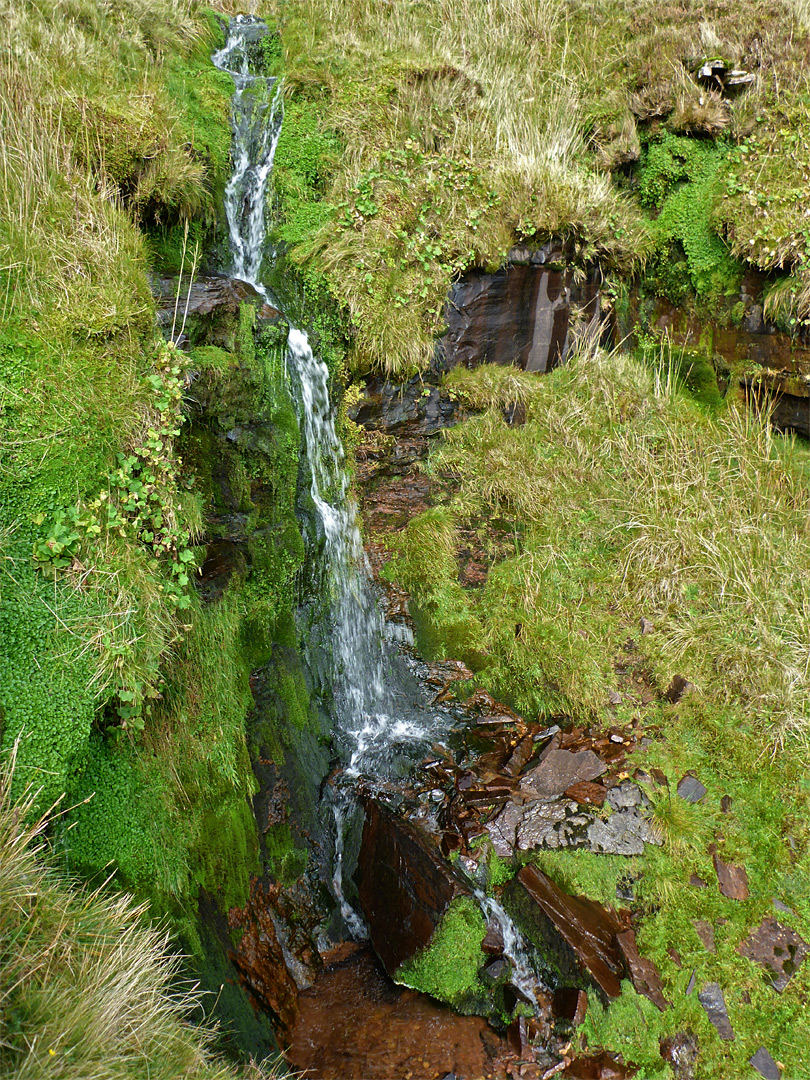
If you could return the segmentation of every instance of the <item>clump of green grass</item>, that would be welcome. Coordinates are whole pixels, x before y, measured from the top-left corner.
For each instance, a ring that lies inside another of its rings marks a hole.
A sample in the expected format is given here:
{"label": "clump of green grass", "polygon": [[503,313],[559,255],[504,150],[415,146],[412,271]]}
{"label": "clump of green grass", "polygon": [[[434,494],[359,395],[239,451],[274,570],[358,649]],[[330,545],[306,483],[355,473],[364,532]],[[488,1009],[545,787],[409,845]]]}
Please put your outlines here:
{"label": "clump of green grass", "polygon": [[[147,925],[145,908],[134,905],[128,897],[74,888],[48,867],[42,835],[48,820],[34,816],[32,795],[12,802],[9,764],[0,771],[0,972],[0,1074],[22,1080],[46,1075],[71,1080],[92,1076],[104,1080],[139,1080],[146,1075],[173,1080],[180,1075],[209,1080],[225,1080],[241,1075],[216,1057],[213,1048],[215,1030],[188,1023],[189,1012],[201,1010],[201,997],[195,988],[178,985],[180,960],[170,952],[167,934]],[[256,1080],[278,1074],[252,1066],[247,1073]]]}

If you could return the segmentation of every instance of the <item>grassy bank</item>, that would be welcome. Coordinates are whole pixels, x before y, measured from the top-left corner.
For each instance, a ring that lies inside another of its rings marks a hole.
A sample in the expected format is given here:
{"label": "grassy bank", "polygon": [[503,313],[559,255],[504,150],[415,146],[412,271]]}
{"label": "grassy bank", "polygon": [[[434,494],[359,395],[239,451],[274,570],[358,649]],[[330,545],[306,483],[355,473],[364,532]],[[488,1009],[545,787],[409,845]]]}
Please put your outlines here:
{"label": "grassy bank", "polygon": [[[620,1050],[649,1076],[666,1075],[657,1039],[688,1027],[700,1036],[700,1076],[745,1075],[746,1060],[764,1043],[786,1067],[786,1076],[802,1076],[810,1067],[801,1031],[810,975],[805,964],[780,996],[772,990],[757,966],[737,955],[736,946],[766,915],[774,914],[807,938],[810,933],[806,772],[810,753],[807,654],[810,635],[808,583],[808,452],[735,403],[708,411],[684,394],[666,357],[654,367],[624,355],[588,351],[544,378],[498,368],[453,371],[446,380],[455,393],[482,412],[446,433],[429,460],[428,471],[448,484],[443,501],[410,523],[393,543],[395,554],[387,572],[410,591],[435,653],[453,655],[465,644],[482,685],[532,718],[561,712],[602,729],[634,722],[650,743],[633,755],[636,768],[661,768],[670,786],[648,785],[664,847],[627,860],[551,852],[540,857],[542,867],[566,887],[615,904],[618,880],[633,881],[641,950],[657,961],[672,1008],[662,1015],[631,991],[605,1012],[593,1008],[585,1029],[590,1045]],[[686,986],[694,970],[698,989],[711,980],[722,983],[737,1039],[723,1044]],[[459,529],[475,530],[492,560],[484,585],[465,589],[458,582]],[[712,842],[724,861],[746,867],[751,895],[745,902],[724,899],[713,884]],[[704,802],[692,807],[674,794],[674,785],[689,769],[710,791]],[[676,673],[691,679],[697,691],[677,705],[662,696]],[[526,402],[526,424],[509,428],[501,407],[517,399]],[[716,953],[703,947],[693,925],[702,918],[716,927]],[[689,883],[693,873],[710,884],[706,889]],[[648,619],[653,632],[641,634],[640,618]],[[774,897],[792,910],[774,912]]]}
{"label": "grassy bank", "polygon": [[[215,323],[220,347],[183,355],[165,343],[157,328],[148,275],[188,270],[204,247],[214,254],[222,234],[222,192],[230,170],[230,78],[212,67],[210,53],[225,38],[217,14],[198,3],[67,0],[44,7],[28,2],[0,5],[0,296],[0,439],[0,745],[5,755],[16,745],[15,790],[34,789],[40,811],[62,795],[72,811],[49,829],[69,870],[99,884],[106,879],[137,893],[202,962],[196,902],[201,889],[224,908],[244,904],[260,859],[251,802],[255,786],[245,737],[252,669],[270,659],[277,638],[289,644],[294,577],[304,555],[294,516],[298,446],[297,425],[282,377],[283,329],[257,332],[251,305]],[[220,602],[208,606],[197,593],[193,580],[209,539],[221,536],[210,519],[230,514],[243,522],[245,554]],[[282,716],[271,712],[263,720],[281,754],[291,738]],[[37,1040],[35,1012],[20,1015],[15,1037]],[[258,1022],[243,997],[237,1038]],[[174,969],[156,953],[155,966],[168,980]],[[289,692],[306,721],[306,693]],[[119,911],[129,936],[140,916]],[[145,953],[163,941],[147,935],[138,947]],[[244,435],[228,442],[224,433],[239,422]],[[197,344],[206,344],[204,329],[187,327]],[[267,1020],[259,1039],[273,1040]]]}
{"label": "grassy bank", "polygon": [[[308,147],[324,144],[307,183],[296,185],[293,205],[284,200],[277,236],[292,245],[292,257],[344,306],[355,327],[354,362],[358,368],[384,370],[397,378],[425,368],[433,352],[450,281],[470,266],[498,266],[514,242],[541,243],[553,235],[569,238],[575,263],[597,260],[617,275],[649,268],[652,288],[677,298],[732,309],[746,264],[770,273],[768,311],[793,330],[810,315],[806,279],[808,236],[801,195],[808,164],[807,12],[802,4],[685,5],[675,11],[653,0],[631,5],[605,0],[565,5],[506,0],[488,4],[359,0],[287,0],[264,6],[279,19],[290,114],[308,130]],[[696,79],[703,61],[717,59],[754,77],[744,91],[724,96]]]}
{"label": "grassy bank", "polygon": [[250,1067],[241,1073],[218,1060],[214,1050],[215,1030],[188,1024],[189,1013],[200,1010],[202,994],[179,981],[179,961],[170,953],[167,935],[144,924],[144,911],[126,897],[114,897],[73,887],[46,865],[42,834],[47,821],[38,818],[30,795],[12,802],[10,771],[6,763],[0,772],[0,944],[4,959],[0,969],[0,1076],[22,1080],[46,1075],[59,1078],[92,1077],[140,1080],[145,1076],[174,1080],[177,1076],[213,1080],[250,1076],[253,1080],[278,1075],[272,1068]]}

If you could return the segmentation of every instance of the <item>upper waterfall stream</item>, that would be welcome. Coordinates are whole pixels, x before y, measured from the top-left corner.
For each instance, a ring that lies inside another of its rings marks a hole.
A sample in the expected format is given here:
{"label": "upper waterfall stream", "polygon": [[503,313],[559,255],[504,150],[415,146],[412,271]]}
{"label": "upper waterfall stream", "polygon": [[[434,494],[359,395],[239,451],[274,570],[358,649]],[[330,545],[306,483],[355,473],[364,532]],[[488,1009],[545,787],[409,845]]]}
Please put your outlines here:
{"label": "upper waterfall stream", "polygon": [[[329,391],[330,373],[325,363],[315,355],[305,331],[290,325],[286,364],[297,411],[315,521],[310,523],[311,557],[318,560],[319,595],[307,624],[305,648],[315,687],[332,718],[333,744],[343,769],[334,784],[324,785],[335,826],[333,864],[327,876],[348,932],[357,939],[366,935],[363,920],[347,901],[343,892],[344,829],[350,816],[361,812],[353,791],[361,777],[372,786],[409,773],[433,744],[444,739],[457,718],[448,708],[430,706],[427,693],[409,667],[417,663],[394,646],[375,593],[357,522],[355,506]],[[266,234],[266,194],[283,122],[282,86],[275,79],[250,74],[250,46],[264,33],[264,24],[250,16],[232,17],[225,46],[212,57],[215,65],[234,76],[233,117],[233,175],[226,189],[226,210],[230,239],[231,275],[245,281],[276,304],[260,278]],[[496,922],[503,932],[504,954],[512,961],[516,985],[529,989],[534,980],[522,938],[502,906],[476,889],[475,894],[487,919]]]}

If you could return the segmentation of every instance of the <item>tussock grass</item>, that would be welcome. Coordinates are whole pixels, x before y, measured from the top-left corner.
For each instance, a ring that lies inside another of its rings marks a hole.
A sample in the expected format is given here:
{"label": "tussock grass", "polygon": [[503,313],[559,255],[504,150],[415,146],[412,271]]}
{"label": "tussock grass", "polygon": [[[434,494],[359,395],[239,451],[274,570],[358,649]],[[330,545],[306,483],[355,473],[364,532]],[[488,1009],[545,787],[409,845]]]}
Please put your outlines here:
{"label": "tussock grass", "polygon": [[323,127],[337,130],[344,148],[322,197],[338,211],[292,251],[295,259],[325,272],[333,293],[347,308],[358,329],[356,362],[399,376],[425,367],[432,353],[434,335],[441,330],[443,306],[451,277],[472,265],[499,265],[515,240],[558,233],[576,237],[589,255],[600,255],[615,265],[632,266],[644,257],[647,242],[638,215],[604,175],[596,173],[583,141],[578,87],[569,65],[564,11],[556,5],[530,0],[496,0],[486,4],[440,0],[424,5],[373,0],[300,0],[279,6],[288,89],[316,100]]}
{"label": "tussock grass", "polygon": [[[676,671],[685,672],[715,705],[736,708],[768,750],[790,746],[805,759],[810,752],[809,668],[810,620],[809,491],[800,446],[772,432],[765,418],[734,402],[713,417],[682,398],[671,364],[651,369],[628,356],[587,350],[567,367],[545,379],[482,368],[479,372],[453,371],[447,384],[473,404],[491,404],[489,410],[447,433],[429,468],[452,476],[460,488],[455,505],[459,525],[497,518],[516,527],[514,556],[495,565],[472,610],[494,659],[488,673],[500,692],[513,692],[524,709],[555,706],[595,715],[603,705],[612,679],[609,642],[618,640],[623,622],[634,623],[642,614],[657,621],[648,652],[662,688]],[[498,406],[521,395],[529,405],[526,425],[506,427]],[[403,539],[407,566],[409,538],[420,528],[414,521]]]}
{"label": "tussock grass", "polygon": [[[740,400],[707,410],[684,395],[672,353],[664,346],[655,364],[592,349],[578,352],[567,367],[543,376],[516,374],[528,411],[525,425],[510,428],[502,419],[502,404],[518,394],[510,375],[487,368],[451,371],[447,388],[486,411],[449,430],[429,461],[429,469],[457,491],[448,505],[418,517],[399,535],[389,571],[399,581],[401,567],[418,576],[418,551],[422,560],[420,613],[458,577],[443,548],[441,582],[425,556],[441,521],[451,520],[459,535],[473,527],[495,555],[484,586],[466,590],[453,609],[476,636],[479,683],[529,716],[559,711],[602,728],[635,723],[638,743],[627,770],[645,787],[661,847],[648,846],[638,860],[576,852],[539,852],[530,856],[563,887],[616,905],[618,883],[634,892],[640,951],[658,965],[670,1009],[660,1014],[627,985],[620,1000],[592,1008],[583,1029],[589,1047],[619,1050],[651,1078],[669,1075],[658,1040],[689,1028],[699,1037],[701,1077],[744,1076],[748,1058],[764,1044],[794,1077],[808,1073],[808,1046],[794,1034],[803,1027],[810,970],[803,964],[781,996],[774,993],[758,966],[742,959],[736,947],[773,909],[774,896],[790,907],[775,914],[806,938],[810,930],[806,772],[810,755],[810,594],[808,450],[778,435]],[[698,989],[713,980],[723,985],[736,1040],[722,1043],[687,985],[693,972]],[[712,851],[727,863],[745,867],[751,893],[745,901],[727,900],[717,889]],[[677,782],[688,769],[709,789],[695,806],[677,796]],[[697,690],[674,706],[661,697],[676,672],[694,681]],[[435,656],[450,657],[464,629],[444,637],[441,625],[431,642]],[[696,932],[696,919],[712,926],[717,948],[708,952]],[[650,619],[652,632],[641,634],[639,617]],[[610,705],[607,692],[619,689],[621,702]],[[655,782],[651,768],[661,769],[668,783]]]}
{"label": "tussock grass", "polygon": [[[22,1080],[37,1080],[45,1075],[71,1080],[127,1080],[192,1078],[226,1080],[240,1074],[217,1058],[213,1050],[214,1028],[189,1024],[188,1013],[201,1010],[201,996],[196,988],[178,983],[180,961],[171,953],[166,933],[147,925],[145,907],[134,905],[128,897],[74,888],[48,868],[43,839],[47,819],[32,817],[34,800],[30,792],[14,803],[11,798],[10,770],[7,761],[0,771],[0,975],[0,1076]],[[258,1080],[278,1073],[252,1066],[248,1074]]]}

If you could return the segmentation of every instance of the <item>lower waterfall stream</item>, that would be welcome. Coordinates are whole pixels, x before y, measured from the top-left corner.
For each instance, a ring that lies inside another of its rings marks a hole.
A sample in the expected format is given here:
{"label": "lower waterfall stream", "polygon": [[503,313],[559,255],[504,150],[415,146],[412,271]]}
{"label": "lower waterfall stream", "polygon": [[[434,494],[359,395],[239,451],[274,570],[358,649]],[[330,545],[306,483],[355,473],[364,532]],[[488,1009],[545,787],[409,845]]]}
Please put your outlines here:
{"label": "lower waterfall stream", "polygon": [[[331,868],[323,876],[329,882],[348,938],[358,941],[369,937],[363,918],[344,896],[344,832],[364,812],[355,792],[360,782],[373,792],[383,782],[404,778],[434,745],[444,739],[457,719],[449,708],[429,705],[429,695],[414,672],[420,662],[406,649],[396,647],[403,628],[388,626],[375,593],[360,533],[329,391],[330,371],[314,353],[306,332],[290,325],[286,368],[301,430],[305,467],[311,477],[310,556],[316,562],[318,583],[315,613],[309,612],[305,651],[315,689],[331,716],[334,753],[340,764],[333,782],[324,785],[324,799],[335,825]],[[266,195],[283,121],[282,85],[274,79],[251,73],[250,46],[267,31],[260,19],[244,15],[231,18],[225,46],[211,57],[215,65],[235,78],[232,112],[234,172],[224,194],[232,260],[227,274],[251,285],[264,299],[279,306],[260,278],[264,253]],[[538,983],[525,941],[504,909],[471,880],[471,889],[488,923],[497,925],[504,941],[503,954],[513,966],[512,981],[527,1003],[534,1001],[533,987]]]}

